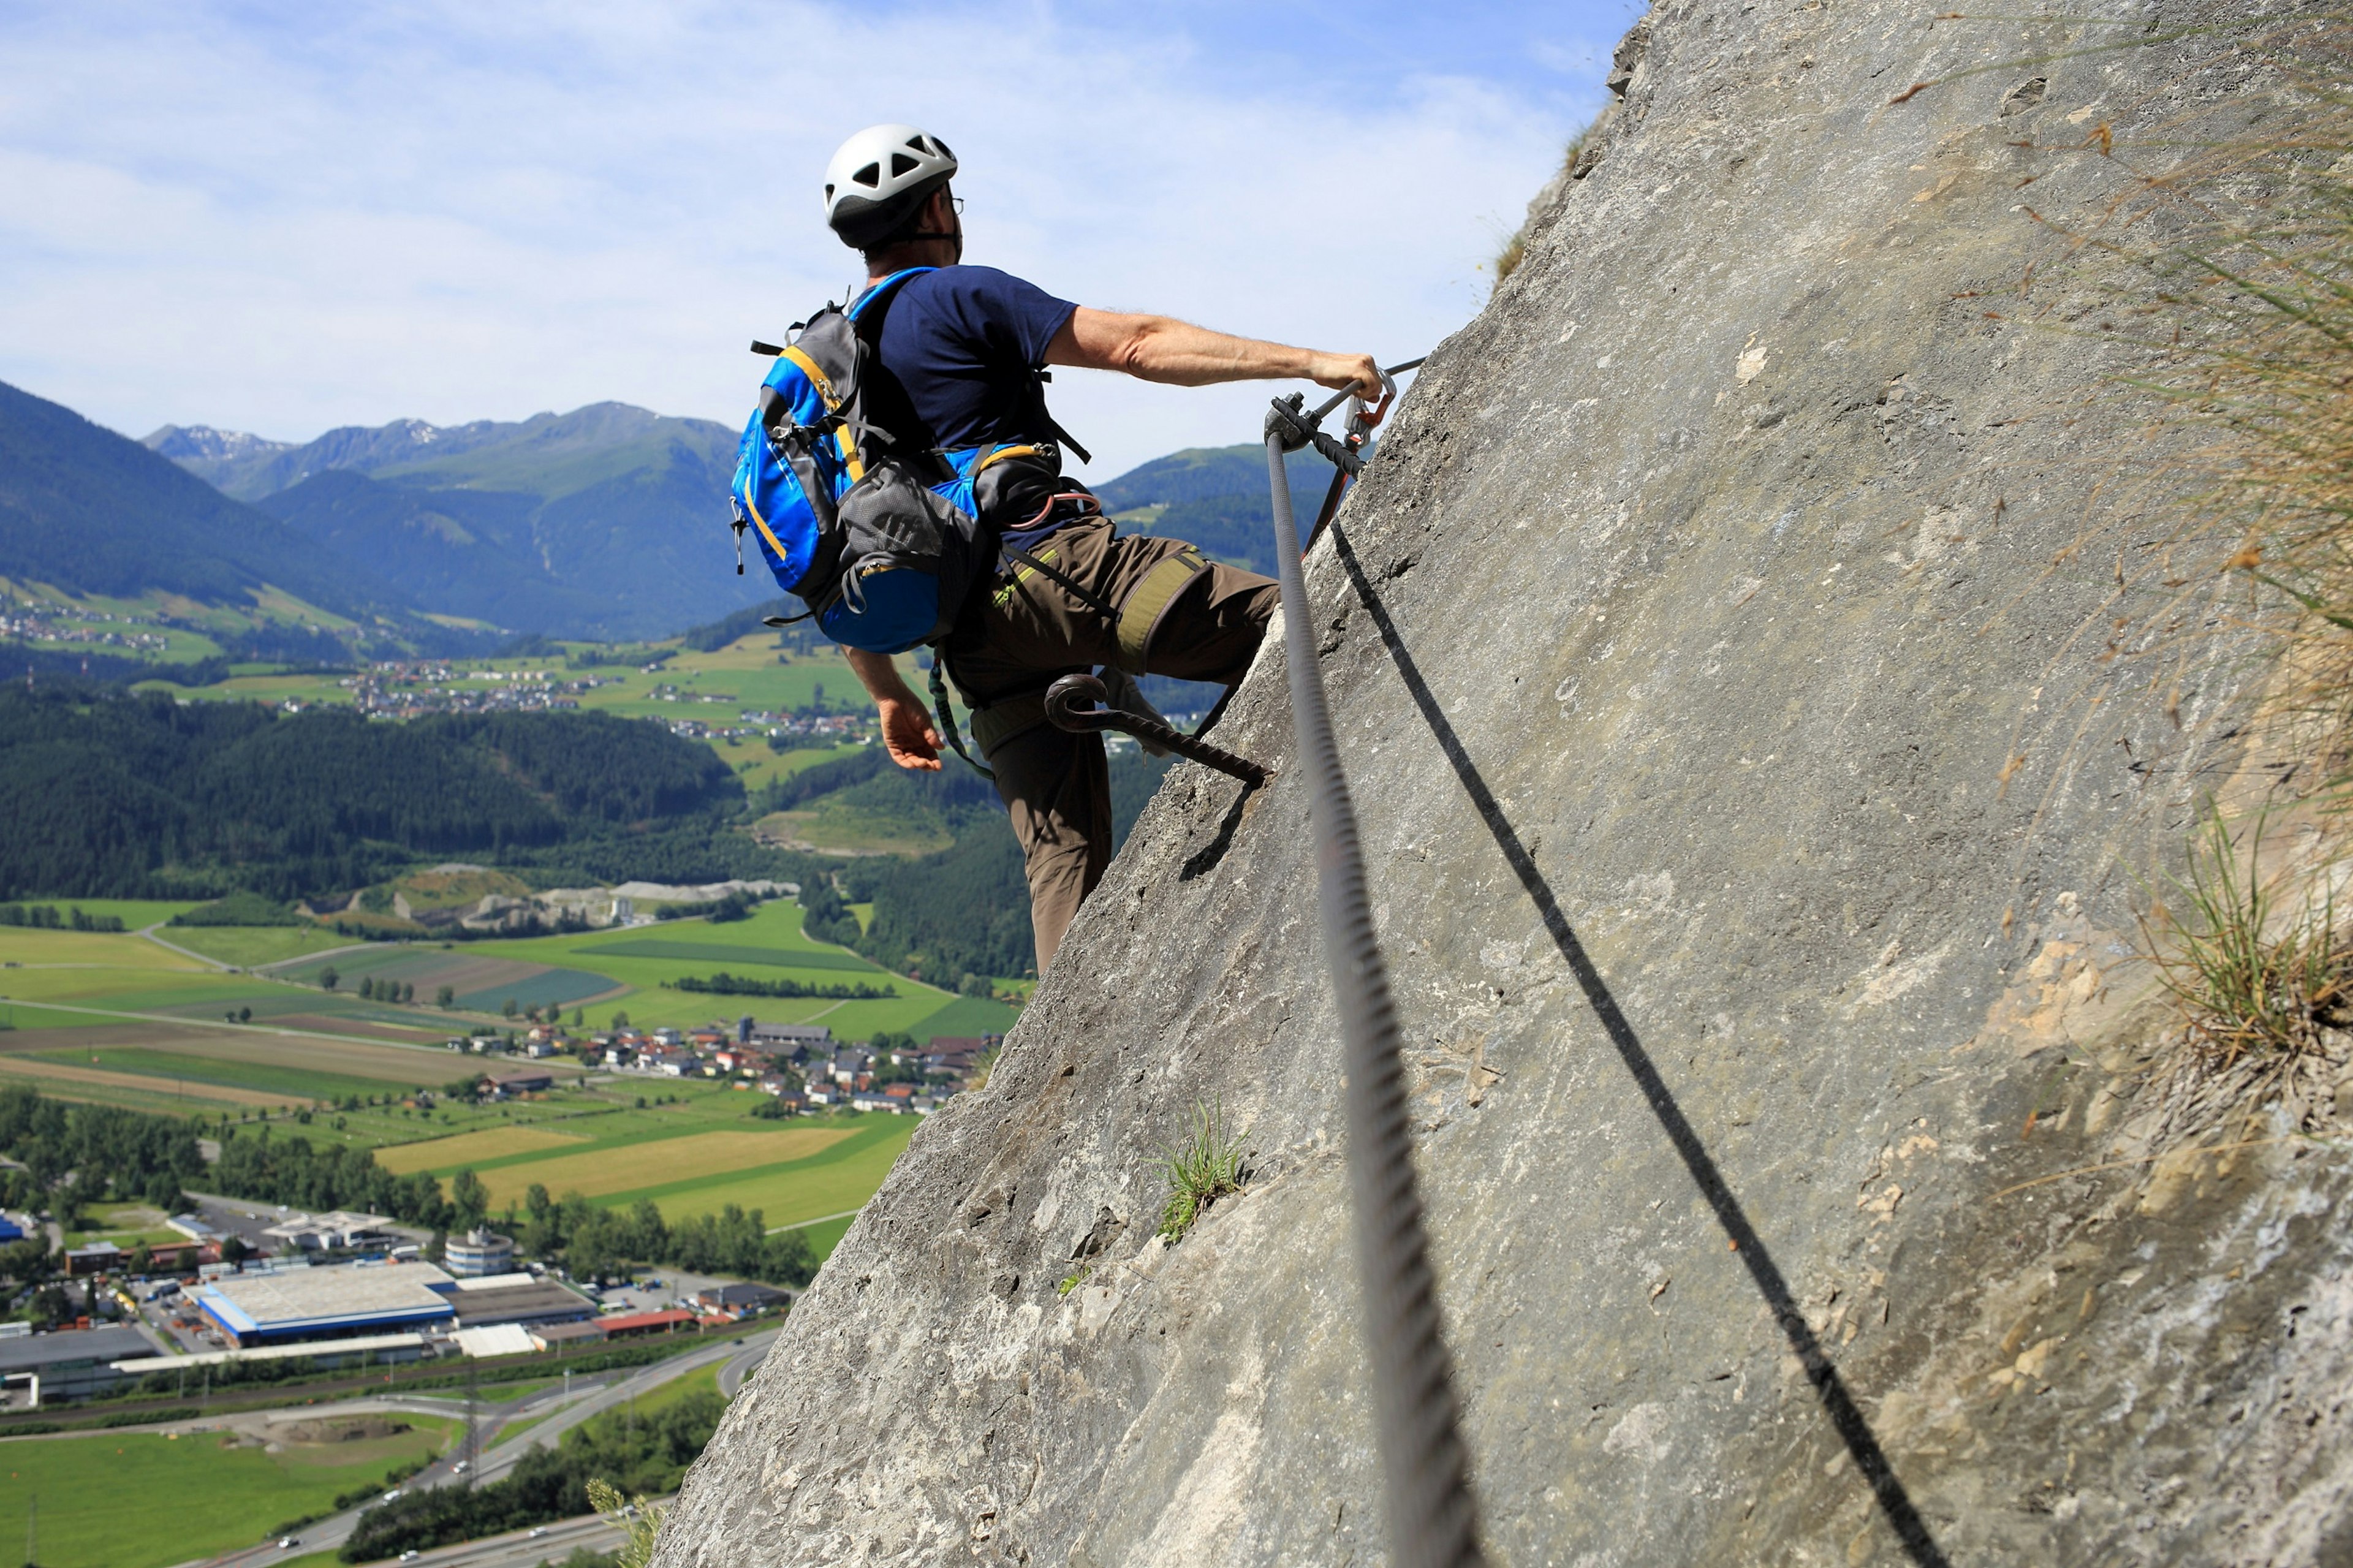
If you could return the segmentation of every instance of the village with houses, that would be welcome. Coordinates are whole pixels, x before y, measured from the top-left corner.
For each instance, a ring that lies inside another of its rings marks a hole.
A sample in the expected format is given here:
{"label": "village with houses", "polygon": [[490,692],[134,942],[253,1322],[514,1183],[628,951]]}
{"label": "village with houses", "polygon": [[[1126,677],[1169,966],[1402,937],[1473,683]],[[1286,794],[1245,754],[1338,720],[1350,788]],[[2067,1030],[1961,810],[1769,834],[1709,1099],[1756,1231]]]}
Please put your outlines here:
{"label": "village with houses", "polygon": [[[883,1035],[866,1044],[837,1039],[826,1025],[766,1024],[748,1016],[692,1029],[622,1027],[576,1037],[558,1023],[539,1024],[516,1037],[490,1033],[451,1037],[451,1051],[537,1060],[570,1056],[595,1068],[655,1079],[723,1080],[732,1088],[767,1096],[775,1116],[816,1114],[838,1109],[924,1116],[984,1075],[1002,1040],[1002,1036],[937,1037],[922,1043],[910,1037]],[[482,1074],[478,1097],[491,1102],[546,1093],[554,1087],[554,1074],[546,1068],[511,1068]]]}

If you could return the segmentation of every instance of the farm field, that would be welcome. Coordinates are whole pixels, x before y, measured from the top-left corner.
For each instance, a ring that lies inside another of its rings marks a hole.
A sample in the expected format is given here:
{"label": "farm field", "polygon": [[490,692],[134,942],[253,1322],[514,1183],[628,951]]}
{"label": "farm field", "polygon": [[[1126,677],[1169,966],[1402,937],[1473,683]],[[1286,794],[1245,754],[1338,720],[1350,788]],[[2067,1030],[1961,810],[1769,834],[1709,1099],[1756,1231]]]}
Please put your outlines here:
{"label": "farm field", "polygon": [[755,1097],[713,1085],[690,1086],[676,1103],[574,1120],[558,1130],[532,1128],[473,1133],[378,1150],[378,1162],[398,1173],[427,1170],[446,1181],[461,1169],[473,1169],[490,1191],[493,1208],[522,1202],[530,1186],[541,1184],[556,1199],[575,1192],[607,1207],[653,1201],[670,1221],[718,1211],[730,1203],[762,1211],[772,1228],[855,1209],[871,1195],[915,1131],[917,1118],[843,1112],[781,1124],[750,1120]]}
{"label": "farm field", "polygon": [[[691,1026],[750,1013],[766,1022],[825,1024],[839,1039],[867,1039],[881,1031],[908,1032],[919,1037],[1008,1030],[1018,1015],[1012,1007],[981,999],[970,999],[892,973],[844,949],[814,942],[802,932],[802,910],[788,901],[776,900],[743,921],[718,925],[697,920],[620,931],[608,931],[470,944],[482,955],[595,971],[631,986],[631,993],[598,1000],[586,1009],[590,1026],[605,1026],[617,1012],[638,1026]],[[880,1000],[783,999],[685,993],[667,988],[663,983],[685,973],[706,977],[719,970],[820,985],[855,981],[895,989],[897,996]]]}
{"label": "farm field", "polygon": [[0,1445],[0,1540],[25,1541],[32,1506],[38,1501],[36,1560],[46,1568],[155,1568],[253,1544],[272,1523],[329,1510],[335,1495],[377,1480],[395,1464],[447,1449],[459,1423],[438,1418],[403,1415],[408,1432],[348,1441],[284,1442],[271,1454],[259,1440],[209,1431],[176,1437],[147,1434],[17,1439]]}
{"label": "farm field", "polygon": [[[405,981],[428,995],[436,975],[473,974],[490,993],[517,994],[533,976],[572,977],[591,990],[588,1023],[601,1026],[620,1011],[640,1025],[730,1022],[744,1012],[769,1021],[821,1020],[848,1040],[892,1028],[924,1037],[1002,1031],[1017,1015],[1001,1004],[955,995],[887,973],[845,950],[808,940],[797,905],[777,901],[719,928],[700,921],[509,942],[455,944],[369,944],[281,964],[278,973],[222,973],[135,936],[0,927],[1,999],[0,1083],[26,1082],[54,1097],[229,1123],[308,1118],[287,1134],[374,1151],[394,1173],[478,1171],[500,1208],[538,1184],[614,1206],[651,1200],[673,1221],[737,1204],[776,1226],[821,1219],[807,1239],[822,1254],[848,1225],[832,1218],[870,1197],[915,1129],[915,1118],[845,1114],[780,1123],[753,1118],[762,1098],[719,1083],[586,1072],[568,1058],[545,1062],[558,1081],[548,1094],[484,1107],[456,1100],[420,1107],[415,1094],[476,1073],[522,1065],[447,1051],[449,1034],[507,1022],[475,1014],[360,1001],[349,992],[362,977]],[[879,1001],[750,998],[677,992],[663,982],[721,972],[821,984],[864,982],[899,993]],[[332,963],[339,973],[336,993],[277,976],[317,973]]]}
{"label": "farm field", "polygon": [[460,1168],[478,1167],[500,1159],[542,1153],[551,1150],[580,1148],[585,1141],[581,1135],[530,1125],[492,1128],[380,1149],[376,1154],[377,1163],[394,1173],[403,1175],[425,1169],[452,1174]]}
{"label": "farm field", "polygon": [[[574,680],[593,678],[600,684],[573,695],[582,708],[670,722],[692,720],[718,729],[740,727],[745,710],[769,714],[790,710],[864,713],[870,710],[862,688],[836,648],[793,654],[781,663],[773,633],[761,632],[709,653],[675,646],[674,656],[655,670],[626,666],[571,668],[563,658],[482,658],[448,661],[459,688],[489,691],[523,679]],[[167,666],[158,666],[158,679],[139,682],[139,688],[196,700],[349,706],[355,699],[343,676],[312,674],[238,673],[211,685],[187,688],[172,681]],[[712,737],[708,742],[752,788],[839,753],[826,749],[773,752],[763,738],[737,743]],[[902,669],[913,679],[921,679],[911,658],[902,658]]]}
{"label": "farm field", "polygon": [[445,984],[455,993],[454,1006],[460,1011],[498,1012],[509,999],[522,1006],[569,1005],[617,991],[619,984],[608,974],[513,960],[485,952],[489,944],[480,942],[445,948],[436,944],[385,943],[275,965],[272,975],[315,987],[327,969],[336,971],[339,989],[355,989],[361,978],[413,985],[418,997],[429,999]]}
{"label": "farm field", "polygon": [[534,1182],[558,1196],[575,1192],[593,1199],[700,1188],[719,1178],[805,1161],[852,1135],[838,1127],[801,1126],[776,1131],[710,1131],[677,1138],[545,1156],[480,1171],[495,1207],[520,1202]]}
{"label": "farm field", "polygon": [[424,1086],[414,1081],[424,1074],[413,1070],[397,1078],[355,1076],[348,1072],[186,1051],[162,1050],[135,1046],[73,1047],[15,1055],[15,1058],[77,1068],[84,1065],[119,1074],[253,1091],[273,1103],[327,1100]]}
{"label": "farm field", "polygon": [[330,949],[351,945],[352,938],[316,927],[166,927],[155,933],[161,940],[233,966],[248,968],[274,964]]}
{"label": "farm field", "polygon": [[603,1202],[619,1207],[641,1200],[653,1201],[670,1222],[717,1212],[729,1204],[761,1213],[771,1228],[855,1210],[871,1196],[920,1124],[915,1117],[872,1114],[839,1119],[855,1129],[853,1134],[816,1153],[790,1163],[613,1194]]}
{"label": "farm field", "polygon": [[0,1056],[0,1084],[25,1083],[47,1096],[60,1100],[106,1105],[158,1114],[208,1116],[271,1109],[285,1104],[285,1098],[255,1091],[162,1080],[142,1076],[46,1063],[18,1056]]}

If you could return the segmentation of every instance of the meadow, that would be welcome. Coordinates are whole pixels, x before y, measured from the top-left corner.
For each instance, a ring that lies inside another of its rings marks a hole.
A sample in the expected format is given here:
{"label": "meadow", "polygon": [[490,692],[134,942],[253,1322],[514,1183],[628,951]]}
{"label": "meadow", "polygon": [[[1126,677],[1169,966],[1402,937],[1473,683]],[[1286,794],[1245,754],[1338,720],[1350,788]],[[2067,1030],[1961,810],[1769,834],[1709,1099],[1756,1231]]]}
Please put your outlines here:
{"label": "meadow", "polygon": [[[607,1207],[652,1201],[669,1221],[718,1212],[729,1204],[761,1212],[772,1229],[853,1210],[870,1197],[919,1124],[915,1117],[844,1112],[780,1123],[752,1119],[759,1097],[715,1083],[674,1083],[641,1108],[629,1102],[557,1121],[472,1132],[378,1149],[378,1161],[397,1173],[426,1170],[446,1181],[462,1169],[472,1169],[489,1189],[493,1209],[522,1205],[531,1185],[542,1185],[556,1200],[575,1193]],[[649,1085],[636,1081],[600,1087],[607,1095]]]}
{"label": "meadow", "polygon": [[394,1465],[446,1450],[459,1427],[453,1420],[403,1415],[411,1430],[384,1437],[339,1442],[280,1442],[273,1454],[259,1440],[205,1431],[176,1437],[153,1434],[21,1438],[0,1444],[0,1540],[26,1541],[30,1513],[37,1501],[37,1533],[27,1559],[48,1568],[155,1568],[253,1544],[275,1522],[330,1510],[335,1496],[377,1480]]}

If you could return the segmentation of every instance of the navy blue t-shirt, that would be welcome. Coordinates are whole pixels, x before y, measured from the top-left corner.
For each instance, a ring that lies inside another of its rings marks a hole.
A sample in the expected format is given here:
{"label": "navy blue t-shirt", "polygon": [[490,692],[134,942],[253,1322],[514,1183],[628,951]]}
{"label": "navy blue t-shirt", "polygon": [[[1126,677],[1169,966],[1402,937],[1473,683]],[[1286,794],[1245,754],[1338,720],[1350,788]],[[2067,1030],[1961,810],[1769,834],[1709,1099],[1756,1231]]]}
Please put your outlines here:
{"label": "navy blue t-shirt", "polygon": [[902,284],[890,302],[880,341],[881,357],[903,387],[942,448],[959,449],[988,443],[1050,438],[1032,368],[1043,364],[1049,344],[1077,308],[998,268],[959,265],[920,275]]}

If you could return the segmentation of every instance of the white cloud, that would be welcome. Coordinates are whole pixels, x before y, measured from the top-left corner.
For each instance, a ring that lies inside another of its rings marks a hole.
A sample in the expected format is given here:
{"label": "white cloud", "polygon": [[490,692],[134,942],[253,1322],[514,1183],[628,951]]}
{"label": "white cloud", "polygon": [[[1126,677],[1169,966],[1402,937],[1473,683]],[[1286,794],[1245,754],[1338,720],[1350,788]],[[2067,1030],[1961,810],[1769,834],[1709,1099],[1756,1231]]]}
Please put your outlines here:
{"label": "white cloud", "polygon": [[[1185,32],[1141,9],[998,5],[909,14],[822,5],[442,5],[419,2],[347,10],[148,4],[16,12],[0,24],[0,376],[136,435],[164,422],[203,422],[303,439],[332,425],[517,416],[605,398],[738,423],[763,366],[742,351],[855,279],[857,260],[822,228],[813,188],[831,145],[863,122],[910,118],[950,140],[964,161],[970,253],[1082,302],[1175,312],[1226,330],[1407,358],[1468,318],[1486,291],[1482,263],[1599,97],[1598,72],[1575,83],[1551,59],[1603,58],[1624,15],[1538,24],[1528,72],[1472,69],[1399,36],[1362,59],[1324,69],[1311,30],[1290,60],[1232,16]],[[1056,383],[1056,410],[1099,454],[1098,477],[1177,446],[1250,439],[1266,388],[1179,391],[1069,374]]]}

